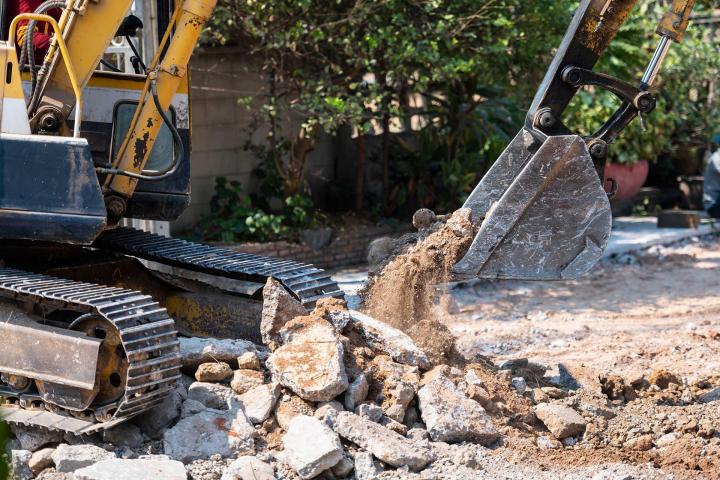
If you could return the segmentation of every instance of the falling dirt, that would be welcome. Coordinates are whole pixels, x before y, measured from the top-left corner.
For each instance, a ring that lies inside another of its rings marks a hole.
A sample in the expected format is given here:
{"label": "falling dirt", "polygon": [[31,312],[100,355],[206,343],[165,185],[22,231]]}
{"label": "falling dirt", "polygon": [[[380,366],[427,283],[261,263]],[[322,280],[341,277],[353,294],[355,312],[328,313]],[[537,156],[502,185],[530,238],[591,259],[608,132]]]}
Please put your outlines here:
{"label": "falling dirt", "polygon": [[469,209],[463,209],[453,213],[446,222],[439,222],[422,234],[418,243],[408,248],[401,254],[389,261],[377,276],[373,277],[363,295],[366,313],[405,332],[427,353],[434,364],[456,362],[460,356],[456,355],[454,337],[444,322],[441,310],[436,307],[436,286],[449,280],[452,268],[468,248],[474,236]]}

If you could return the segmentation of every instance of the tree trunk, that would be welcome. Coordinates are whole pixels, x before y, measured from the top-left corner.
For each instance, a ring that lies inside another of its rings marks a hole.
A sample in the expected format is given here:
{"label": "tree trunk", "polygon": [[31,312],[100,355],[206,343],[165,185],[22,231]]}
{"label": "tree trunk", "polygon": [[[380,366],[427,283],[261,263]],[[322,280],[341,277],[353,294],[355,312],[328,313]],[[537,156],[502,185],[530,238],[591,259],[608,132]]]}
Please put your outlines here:
{"label": "tree trunk", "polygon": [[363,208],[365,177],[366,153],[366,139],[364,135],[360,134],[357,139],[357,153],[355,175],[355,193],[354,204],[355,210],[360,212]]}
{"label": "tree trunk", "polygon": [[304,180],[304,171],[307,158],[316,146],[319,128],[316,124],[309,128],[301,128],[297,136],[292,145],[289,162],[286,170],[285,185],[285,196],[287,197],[299,194],[302,188]]}

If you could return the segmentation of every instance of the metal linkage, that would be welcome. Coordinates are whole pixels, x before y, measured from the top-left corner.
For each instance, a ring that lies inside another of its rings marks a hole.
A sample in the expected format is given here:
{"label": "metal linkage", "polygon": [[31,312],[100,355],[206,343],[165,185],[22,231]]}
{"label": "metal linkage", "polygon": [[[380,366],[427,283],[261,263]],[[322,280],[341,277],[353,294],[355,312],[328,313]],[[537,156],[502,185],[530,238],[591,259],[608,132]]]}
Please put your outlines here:
{"label": "metal linkage", "polygon": [[247,254],[173,238],[169,238],[126,227],[105,231],[94,245],[103,249],[122,253],[139,258],[198,272],[232,279],[263,283],[270,277],[277,279],[305,305],[311,305],[321,298],[330,297],[341,297],[343,292],[324,270],[290,260]]}
{"label": "metal linkage", "polygon": [[21,303],[30,303],[46,310],[68,310],[100,318],[117,329],[127,367],[124,390],[118,400],[100,405],[92,405],[87,411],[75,412],[44,401],[38,393],[21,393],[4,386],[0,390],[0,396],[5,397],[5,404],[0,409],[0,416],[6,422],[69,432],[77,435],[93,433],[110,427],[147,410],[162,401],[180,377],[180,363],[179,345],[174,322],[163,308],[149,296],[130,290],[67,280],[3,267],[0,271],[0,296]]}

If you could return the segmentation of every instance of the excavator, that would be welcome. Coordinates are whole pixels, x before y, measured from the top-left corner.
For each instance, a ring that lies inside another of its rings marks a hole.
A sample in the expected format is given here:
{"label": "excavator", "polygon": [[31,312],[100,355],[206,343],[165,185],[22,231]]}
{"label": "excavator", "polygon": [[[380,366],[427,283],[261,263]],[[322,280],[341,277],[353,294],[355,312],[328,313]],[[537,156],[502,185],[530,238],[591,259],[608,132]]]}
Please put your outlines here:
{"label": "excavator", "polygon": [[[129,419],[161,403],[180,376],[179,334],[253,338],[263,284],[271,277],[281,282],[292,295],[309,307],[321,298],[343,295],[338,286],[323,270],[293,261],[240,253],[123,227],[124,218],[173,221],[188,207],[190,191],[190,93],[189,59],[217,0],[48,0],[32,12],[8,18],[8,0],[0,3],[0,335],[0,414],[5,422],[79,434],[95,433]],[[611,229],[610,201],[614,180],[602,178],[609,145],[636,116],[649,114],[655,106],[653,85],[671,43],[681,41],[690,20],[694,0],[676,0],[657,28],[661,40],[638,86],[592,70],[638,0],[582,0],[528,113],[524,126],[466,201],[478,231],[471,247],[453,268],[456,278],[569,279],[585,273],[600,259]],[[608,90],[621,99],[621,107],[596,134],[582,138],[562,123],[562,115],[578,89],[588,86]],[[120,37],[134,52],[128,71],[108,62],[105,52]],[[55,33],[45,58],[34,58],[32,36],[40,24]],[[24,39],[18,44],[18,24],[26,25]],[[47,15],[51,9],[61,9],[59,20]]]}

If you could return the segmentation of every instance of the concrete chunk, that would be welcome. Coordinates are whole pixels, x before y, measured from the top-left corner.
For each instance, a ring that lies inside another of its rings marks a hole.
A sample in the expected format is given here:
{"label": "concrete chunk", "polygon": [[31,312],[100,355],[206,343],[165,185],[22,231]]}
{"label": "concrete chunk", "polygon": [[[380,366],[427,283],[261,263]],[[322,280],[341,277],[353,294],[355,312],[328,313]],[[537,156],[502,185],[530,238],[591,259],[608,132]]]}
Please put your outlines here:
{"label": "concrete chunk", "polygon": [[324,423],[313,417],[301,415],[295,417],[290,423],[288,431],[283,437],[283,443],[285,450],[284,457],[288,464],[304,479],[311,479],[334,466],[343,458],[343,448],[337,435]]}
{"label": "concrete chunk", "polygon": [[104,460],[76,471],[74,474],[74,480],[134,480],[151,479],[174,480],[186,480],[187,476],[185,468],[181,462],[170,460],[126,459],[111,459]]}
{"label": "concrete chunk", "polygon": [[51,455],[57,472],[72,472],[103,460],[114,459],[116,455],[94,445],[74,445],[60,444]]}
{"label": "concrete chunk", "polygon": [[181,361],[183,366],[194,368],[203,363],[214,362],[225,362],[231,365],[235,364],[238,357],[247,352],[256,352],[256,346],[251,342],[246,340],[236,339],[224,339],[189,337],[191,338],[179,337]]}
{"label": "concrete chunk", "polygon": [[243,456],[233,462],[226,470],[223,474],[220,480],[275,480],[274,470],[272,466],[262,461],[254,456]]}
{"label": "concrete chunk", "polygon": [[232,377],[233,372],[229,364],[225,362],[209,362],[200,364],[195,374],[195,379],[200,382],[222,382]]}
{"label": "concrete chunk", "polygon": [[535,414],[555,437],[559,439],[577,435],[585,431],[586,423],[584,419],[573,409],[564,405],[546,403],[535,406]]}
{"label": "concrete chunk", "polygon": [[[372,421],[349,412],[338,412],[332,428],[341,436],[371,453],[380,460],[395,467],[407,466],[413,470],[420,470],[431,461],[429,448],[410,440]],[[356,471],[358,467],[356,459]]]}
{"label": "concrete chunk", "polygon": [[272,413],[279,396],[280,390],[279,384],[275,384],[261,385],[250,390],[240,397],[243,404],[245,413],[249,421],[254,424],[259,424],[265,421]]}
{"label": "concrete chunk", "polygon": [[374,318],[351,309],[350,314],[352,319],[363,337],[370,347],[385,352],[394,360],[399,363],[416,366],[424,370],[430,369],[431,364],[426,354],[418,347],[415,344],[409,336],[403,332]]}
{"label": "concrete chunk", "polygon": [[279,334],[280,330],[284,325],[295,317],[307,315],[308,311],[303,307],[299,300],[295,299],[284,287],[280,282],[272,278],[269,278],[263,290],[263,306],[260,330],[263,342],[266,345],[272,350],[277,346],[280,341]]}

